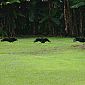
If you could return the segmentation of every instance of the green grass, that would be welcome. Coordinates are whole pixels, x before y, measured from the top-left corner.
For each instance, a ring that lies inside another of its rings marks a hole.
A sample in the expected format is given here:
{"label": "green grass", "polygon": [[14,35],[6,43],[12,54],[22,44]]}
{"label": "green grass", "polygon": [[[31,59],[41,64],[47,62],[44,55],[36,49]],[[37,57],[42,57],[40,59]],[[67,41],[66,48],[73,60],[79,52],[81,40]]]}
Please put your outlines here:
{"label": "green grass", "polygon": [[72,42],[73,39],[71,38],[61,38],[49,37],[49,38],[51,41],[51,43],[48,42],[44,44],[40,43],[33,43],[33,42],[35,38],[31,38],[17,39],[19,40],[13,43],[5,42],[0,42],[0,85],[85,85],[85,49],[82,43],[76,42]]}

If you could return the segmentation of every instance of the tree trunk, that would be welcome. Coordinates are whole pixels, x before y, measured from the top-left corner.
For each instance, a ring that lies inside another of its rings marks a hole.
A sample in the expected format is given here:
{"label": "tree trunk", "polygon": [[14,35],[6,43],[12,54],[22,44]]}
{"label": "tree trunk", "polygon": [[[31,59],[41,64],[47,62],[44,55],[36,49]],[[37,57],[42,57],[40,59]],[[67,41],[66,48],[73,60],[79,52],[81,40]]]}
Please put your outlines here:
{"label": "tree trunk", "polygon": [[83,37],[83,27],[82,24],[83,26],[82,19],[83,16],[82,15],[82,10],[80,9],[79,8],[80,16],[80,36]]}
{"label": "tree trunk", "polygon": [[48,7],[49,5],[48,9],[49,8],[48,12],[49,10],[49,15],[48,24],[49,34],[51,34],[51,30],[52,32],[51,27],[51,15],[52,5],[52,1],[50,0],[48,0]]}
{"label": "tree trunk", "polygon": [[65,26],[65,30],[67,34],[67,35],[71,35],[72,33],[71,34],[72,30],[72,24],[71,13],[70,9],[69,2],[68,0],[64,0],[64,14]]}

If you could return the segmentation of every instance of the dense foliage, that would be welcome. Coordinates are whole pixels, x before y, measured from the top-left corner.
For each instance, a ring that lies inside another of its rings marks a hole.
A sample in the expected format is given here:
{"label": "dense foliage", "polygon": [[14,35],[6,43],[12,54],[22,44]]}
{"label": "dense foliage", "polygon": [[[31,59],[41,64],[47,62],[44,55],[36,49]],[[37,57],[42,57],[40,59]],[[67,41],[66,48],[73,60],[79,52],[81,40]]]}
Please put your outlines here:
{"label": "dense foliage", "polygon": [[[66,23],[66,20],[67,22],[69,18],[67,20],[67,17],[65,22],[65,15],[69,17],[71,16],[68,14],[71,13],[69,14],[73,14],[70,12],[71,10],[70,8],[69,11],[69,13],[66,12],[64,14],[64,9],[66,9],[67,11],[69,7],[71,8],[72,6],[77,4],[81,2],[84,2],[84,0],[69,0],[71,1],[65,0],[52,0],[54,1],[50,0],[1,0],[0,3],[0,34],[3,36],[7,36],[11,37],[9,36],[24,35],[50,35],[57,36],[55,35],[63,36],[67,36],[65,35],[69,36],[69,35],[71,36],[75,34],[76,35],[78,35],[78,33],[74,33],[72,34],[73,31],[70,25],[65,29],[66,25],[69,23],[71,23],[71,18],[70,18],[70,22]],[[65,6],[65,1],[67,4],[71,4],[65,8],[64,8]],[[74,21],[73,19],[72,23]],[[70,31],[67,30],[72,30]]]}

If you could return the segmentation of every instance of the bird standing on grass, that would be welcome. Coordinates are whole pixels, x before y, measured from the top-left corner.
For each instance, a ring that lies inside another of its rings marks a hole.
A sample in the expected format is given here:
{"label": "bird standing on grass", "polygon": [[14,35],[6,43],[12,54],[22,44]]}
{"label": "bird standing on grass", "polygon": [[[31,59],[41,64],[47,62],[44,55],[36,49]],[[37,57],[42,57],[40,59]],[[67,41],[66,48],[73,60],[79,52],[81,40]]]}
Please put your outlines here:
{"label": "bird standing on grass", "polygon": [[18,40],[15,38],[5,38],[1,40],[1,42],[8,41],[9,42],[13,42]]}
{"label": "bird standing on grass", "polygon": [[46,38],[37,38],[33,41],[35,42],[39,42],[43,43],[48,42],[52,42]]}
{"label": "bird standing on grass", "polygon": [[72,40],[75,42],[76,42],[76,41],[84,43],[85,42],[85,38],[78,38],[78,37]]}

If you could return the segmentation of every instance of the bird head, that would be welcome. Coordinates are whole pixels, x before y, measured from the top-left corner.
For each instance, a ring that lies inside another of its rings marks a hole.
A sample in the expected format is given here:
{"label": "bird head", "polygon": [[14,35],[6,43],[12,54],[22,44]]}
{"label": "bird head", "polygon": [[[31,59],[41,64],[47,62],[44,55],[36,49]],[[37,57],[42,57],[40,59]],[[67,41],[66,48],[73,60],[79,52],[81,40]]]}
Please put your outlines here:
{"label": "bird head", "polygon": [[76,42],[76,38],[72,40],[74,41],[72,42]]}

